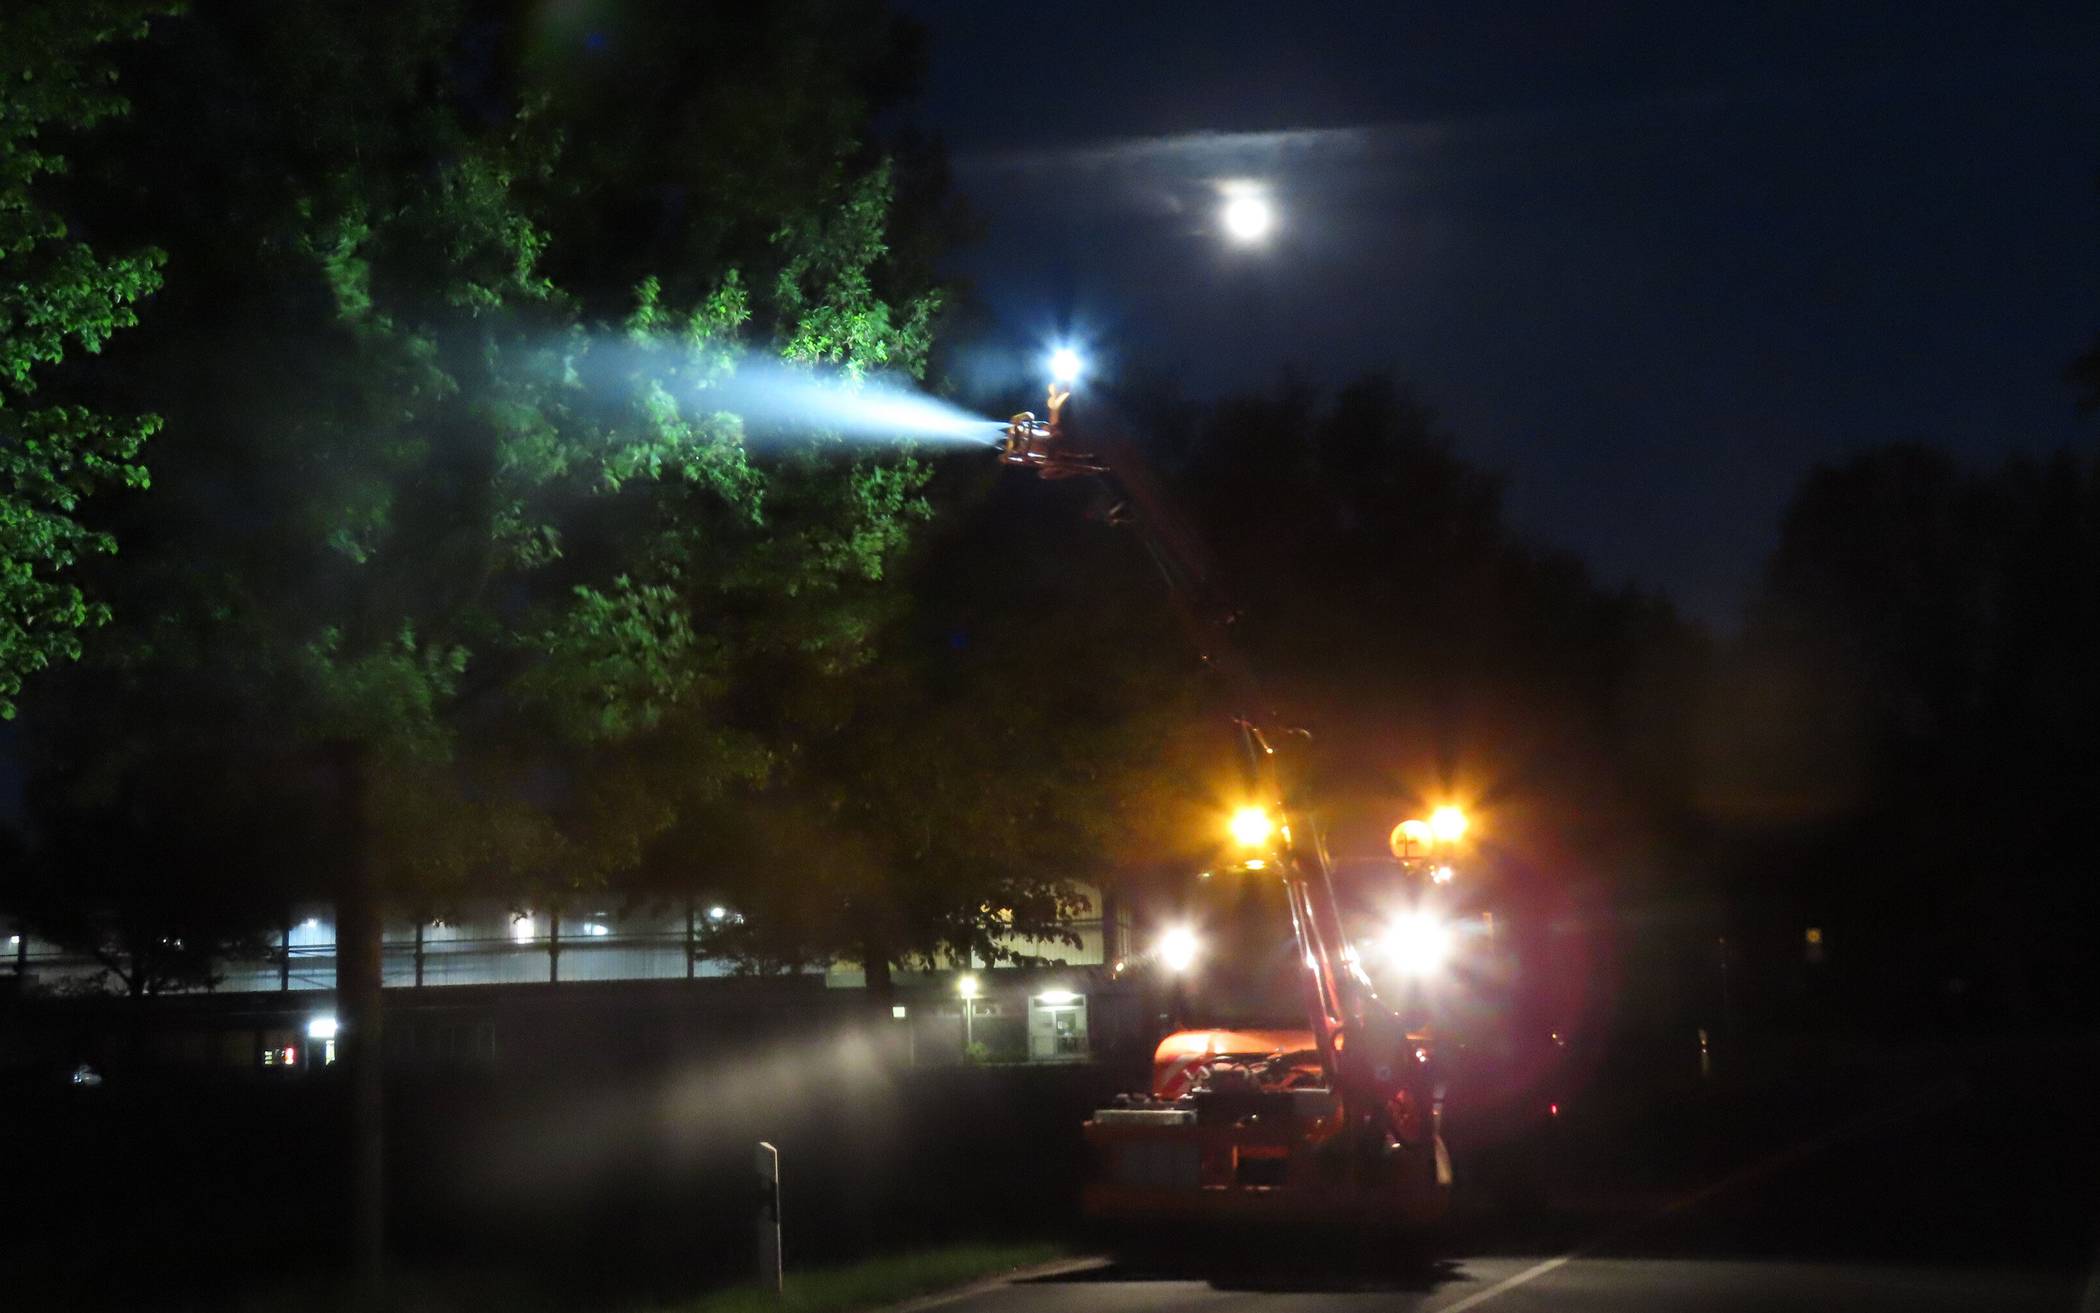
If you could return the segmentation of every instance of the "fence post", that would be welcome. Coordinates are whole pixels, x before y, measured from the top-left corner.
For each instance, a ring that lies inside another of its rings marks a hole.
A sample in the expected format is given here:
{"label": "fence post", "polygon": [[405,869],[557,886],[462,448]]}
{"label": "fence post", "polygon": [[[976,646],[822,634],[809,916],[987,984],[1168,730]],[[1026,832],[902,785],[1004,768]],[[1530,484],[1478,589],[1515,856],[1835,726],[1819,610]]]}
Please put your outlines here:
{"label": "fence post", "polygon": [[781,1245],[780,1180],[778,1149],[769,1142],[757,1143],[755,1159],[759,1191],[756,1225],[758,1281],[761,1290],[776,1297],[781,1295],[783,1287]]}

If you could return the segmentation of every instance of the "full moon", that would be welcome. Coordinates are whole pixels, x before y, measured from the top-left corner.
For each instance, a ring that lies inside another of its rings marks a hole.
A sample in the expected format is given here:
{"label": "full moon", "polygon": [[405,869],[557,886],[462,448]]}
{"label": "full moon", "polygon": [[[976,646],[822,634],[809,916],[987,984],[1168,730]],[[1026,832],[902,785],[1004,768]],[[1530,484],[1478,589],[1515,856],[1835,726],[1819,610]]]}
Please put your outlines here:
{"label": "full moon", "polygon": [[1248,192],[1231,196],[1223,206],[1221,217],[1226,232],[1234,240],[1241,243],[1257,242],[1267,235],[1274,225],[1275,215],[1269,202],[1264,196]]}

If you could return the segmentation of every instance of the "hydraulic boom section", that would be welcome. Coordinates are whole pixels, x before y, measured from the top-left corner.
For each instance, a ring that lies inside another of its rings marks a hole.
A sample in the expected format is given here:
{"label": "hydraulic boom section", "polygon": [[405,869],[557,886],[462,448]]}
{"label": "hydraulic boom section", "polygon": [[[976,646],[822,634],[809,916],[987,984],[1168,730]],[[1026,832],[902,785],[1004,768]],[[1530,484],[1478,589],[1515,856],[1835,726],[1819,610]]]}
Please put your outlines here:
{"label": "hydraulic boom section", "polygon": [[1301,1001],[1310,1036],[1286,1049],[1237,1051],[1261,1032],[1181,1032],[1161,1045],[1162,1077],[1139,1105],[1101,1111],[1089,1125],[1089,1137],[1109,1159],[1087,1198],[1096,1215],[1137,1220],[1220,1217],[1325,1218],[1377,1214],[1391,1220],[1435,1215],[1449,1180],[1430,1068],[1433,1043],[1426,1030],[1414,1031],[1379,995],[1348,938],[1335,893],[1332,868],[1310,815],[1296,809],[1278,768],[1278,746],[1294,732],[1277,721],[1252,674],[1227,639],[1239,614],[1223,594],[1202,543],[1171,505],[1130,443],[1107,430],[1078,439],[1070,426],[1069,391],[1051,387],[1047,420],[1026,412],[1012,417],[999,450],[999,461],[1051,479],[1093,476],[1108,486],[1111,523],[1134,529],[1160,569],[1205,663],[1225,677],[1230,715],[1243,746],[1249,794],[1276,821],[1236,869],[1282,882],[1295,944],[1303,962]]}

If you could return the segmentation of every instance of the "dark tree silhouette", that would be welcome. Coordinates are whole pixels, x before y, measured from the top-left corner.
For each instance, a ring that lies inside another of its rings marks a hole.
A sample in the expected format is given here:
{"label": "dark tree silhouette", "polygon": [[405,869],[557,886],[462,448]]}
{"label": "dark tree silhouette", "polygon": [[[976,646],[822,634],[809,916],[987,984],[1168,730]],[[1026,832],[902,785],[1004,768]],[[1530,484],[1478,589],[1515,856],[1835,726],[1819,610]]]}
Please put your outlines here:
{"label": "dark tree silhouette", "polygon": [[2094,911],[2086,823],[2100,771],[2100,689],[2089,676],[2100,656],[2100,485],[2091,462],[2067,454],[1971,474],[1929,448],[1891,447],[1809,475],[1795,497],[1731,675],[1742,702],[1725,722],[1733,751],[1725,787],[1760,844],[1761,868],[1745,878],[1792,903],[1796,925],[1827,922],[1832,963],[1849,953],[1848,983],[1889,1022],[1930,1024],[1957,1017],[2035,1021],[2091,1015],[2094,973],[2081,927]]}

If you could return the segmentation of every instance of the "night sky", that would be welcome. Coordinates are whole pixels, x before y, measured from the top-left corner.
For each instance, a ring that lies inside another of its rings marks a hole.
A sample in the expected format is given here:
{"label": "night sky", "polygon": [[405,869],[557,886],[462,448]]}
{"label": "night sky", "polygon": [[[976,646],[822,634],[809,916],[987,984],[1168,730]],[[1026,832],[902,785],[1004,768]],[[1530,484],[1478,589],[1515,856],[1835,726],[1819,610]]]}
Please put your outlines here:
{"label": "night sky", "polygon": [[[1008,348],[984,348],[962,362],[968,385],[1021,388],[1041,345],[1066,334],[1086,342],[1108,377],[1169,372],[1192,397],[1273,384],[1287,369],[1320,384],[1388,368],[1437,407],[1463,454],[1505,475],[1514,520],[1537,539],[1580,551],[1604,581],[1660,587],[1692,614],[1729,627],[1754,583],[1790,489],[1811,464],[1892,439],[1929,440],[1974,462],[2095,442],[2100,422],[2077,416],[2061,371],[2100,326],[2100,4],[1112,4],[907,0],[901,7],[931,29],[930,78],[916,117],[944,137],[984,237],[954,262]],[[1258,248],[1233,248],[1218,231],[1219,182],[1257,180],[1279,207],[1278,231]]]}

